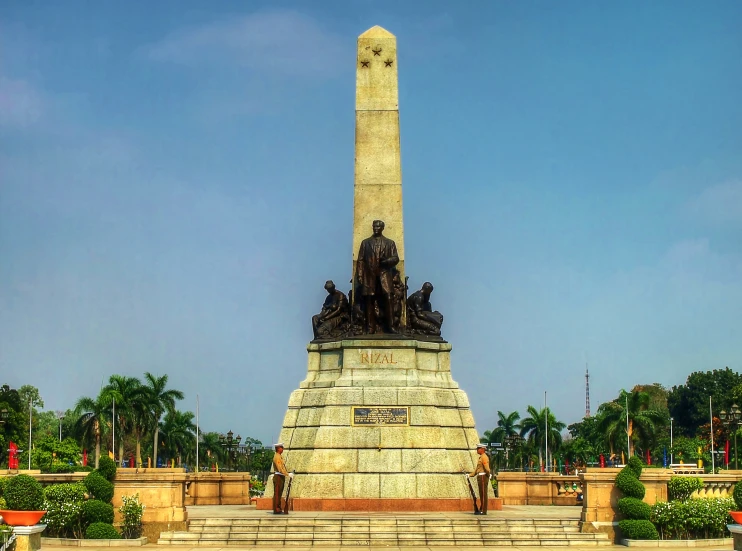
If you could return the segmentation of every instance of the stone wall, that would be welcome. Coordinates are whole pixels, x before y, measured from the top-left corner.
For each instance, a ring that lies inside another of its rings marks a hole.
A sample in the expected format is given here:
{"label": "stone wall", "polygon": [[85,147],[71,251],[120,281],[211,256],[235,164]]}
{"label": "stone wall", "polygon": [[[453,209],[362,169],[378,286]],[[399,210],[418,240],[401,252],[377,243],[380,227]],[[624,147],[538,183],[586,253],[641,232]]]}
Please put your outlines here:
{"label": "stone wall", "polygon": [[504,505],[553,505],[576,506],[581,504],[578,500],[578,495],[582,494],[582,486],[578,476],[564,476],[557,473],[523,472],[499,472],[496,477],[498,485],[498,495]]}
{"label": "stone wall", "polygon": [[201,473],[189,473],[186,478],[186,489],[185,502],[186,506],[191,505],[250,505],[250,499],[249,494],[251,477],[249,473],[199,472]]}

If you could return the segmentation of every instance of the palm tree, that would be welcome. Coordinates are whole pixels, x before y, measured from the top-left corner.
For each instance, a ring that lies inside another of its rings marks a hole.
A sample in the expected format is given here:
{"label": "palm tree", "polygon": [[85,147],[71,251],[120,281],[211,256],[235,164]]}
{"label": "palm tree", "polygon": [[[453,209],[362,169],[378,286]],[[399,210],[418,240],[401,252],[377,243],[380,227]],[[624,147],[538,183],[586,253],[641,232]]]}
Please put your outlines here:
{"label": "palm tree", "polygon": [[194,414],[191,412],[169,411],[165,416],[164,420],[160,425],[160,431],[163,436],[164,449],[170,457],[178,456],[178,464],[182,465],[183,460],[188,461],[192,458],[195,453],[195,439],[196,427],[194,423]]}
{"label": "palm tree", "polygon": [[517,434],[521,426],[516,422],[521,419],[518,412],[514,411],[506,416],[503,412],[498,410],[497,413],[498,417],[497,428],[491,431],[485,431],[484,436],[479,442],[490,444],[497,442],[504,442],[506,437]]}
{"label": "palm tree", "polygon": [[146,372],[145,377],[147,401],[150,417],[154,431],[153,460],[153,465],[157,465],[158,444],[159,436],[159,425],[165,412],[171,412],[175,411],[175,401],[184,399],[184,395],[181,391],[174,389],[167,389],[168,374],[158,377]]}
{"label": "palm tree", "polygon": [[547,441],[547,423],[548,425],[548,442],[550,450],[556,450],[561,445],[562,439],[561,432],[566,426],[566,424],[557,420],[549,408],[543,408],[539,410],[530,405],[527,408],[528,417],[523,419],[520,425],[520,434],[525,437],[529,446],[538,448],[538,452],[539,464],[544,465],[544,459],[542,455],[542,451]]}
{"label": "palm tree", "polygon": [[95,468],[98,468],[101,450],[101,442],[102,436],[108,425],[111,412],[110,406],[111,404],[110,400],[102,390],[97,398],[84,397],[80,398],[76,404],[75,413],[78,417],[75,423],[76,432],[81,435],[83,440],[88,442],[93,441],[95,444]]}
{"label": "palm tree", "polygon": [[[108,399],[115,400],[116,410],[116,426],[121,432],[121,437],[119,440],[119,458],[123,460],[124,452],[124,435],[129,435],[133,433],[137,424],[138,413],[145,398],[140,380],[135,377],[130,377],[119,375],[112,375],[109,379],[109,384],[102,390]],[[137,458],[139,455],[139,441],[137,438]]]}
{"label": "palm tree", "polygon": [[220,434],[216,432],[209,432],[205,433],[201,433],[199,443],[199,463],[203,465],[209,465],[213,463],[226,463],[226,452],[220,441]]}
{"label": "palm tree", "polygon": [[647,392],[636,390],[629,392],[621,390],[618,399],[600,405],[597,413],[599,429],[606,435],[612,452],[623,443],[623,438],[627,436],[628,456],[633,456],[634,442],[645,443],[651,439],[659,425],[663,424],[666,416],[660,411],[650,408],[651,397]]}

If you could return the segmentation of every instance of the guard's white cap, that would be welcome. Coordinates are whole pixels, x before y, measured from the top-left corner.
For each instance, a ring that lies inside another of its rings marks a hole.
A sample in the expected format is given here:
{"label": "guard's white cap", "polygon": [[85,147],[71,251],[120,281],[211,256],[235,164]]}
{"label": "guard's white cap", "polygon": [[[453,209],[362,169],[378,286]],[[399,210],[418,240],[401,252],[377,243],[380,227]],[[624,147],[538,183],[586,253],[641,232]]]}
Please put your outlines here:
{"label": "guard's white cap", "polygon": [[486,448],[486,445],[482,443],[481,443],[476,446],[476,449],[482,448]]}
{"label": "guard's white cap", "polygon": [[279,442],[279,443],[274,444],[274,448],[283,447],[285,447],[283,442]]}

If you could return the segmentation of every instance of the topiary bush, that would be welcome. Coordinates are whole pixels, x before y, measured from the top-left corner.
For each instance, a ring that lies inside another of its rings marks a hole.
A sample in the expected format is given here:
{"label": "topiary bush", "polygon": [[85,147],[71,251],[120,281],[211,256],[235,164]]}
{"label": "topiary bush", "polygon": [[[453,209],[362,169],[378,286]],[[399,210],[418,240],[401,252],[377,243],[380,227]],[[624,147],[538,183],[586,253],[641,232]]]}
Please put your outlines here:
{"label": "topiary bush", "polygon": [[111,524],[100,522],[94,522],[86,529],[85,536],[86,539],[121,539],[121,536],[117,530]]}
{"label": "topiary bush", "polygon": [[670,500],[674,500],[687,501],[695,491],[701,490],[703,487],[703,482],[699,477],[677,476],[672,476],[668,482],[668,492]]}
{"label": "topiary bush", "polygon": [[618,501],[618,509],[628,518],[618,523],[624,537],[628,539],[657,540],[659,535],[653,523],[649,520],[651,513],[651,508],[641,501],[645,494],[645,488],[639,479],[644,464],[636,457],[632,457],[618,475],[615,482],[617,488],[626,496]]}
{"label": "topiary bush", "polygon": [[32,477],[24,474],[20,474],[11,478],[5,485],[3,492],[3,496],[7,504],[8,510],[29,511],[38,511],[42,510],[44,499],[43,489],[39,482]]}
{"label": "topiary bush", "polygon": [[47,525],[47,534],[52,537],[62,537],[81,538],[84,532],[82,522],[82,508],[85,501],[85,488],[81,482],[74,483],[58,484],[49,486],[44,489],[45,498],[43,507],[47,512],[40,522]]}
{"label": "topiary bush", "polygon": [[616,487],[627,497],[631,497],[639,499],[643,499],[646,490],[643,484],[635,477],[632,469],[626,465],[616,477],[615,482]]}
{"label": "topiary bush", "polygon": [[726,525],[732,522],[729,512],[734,505],[733,498],[716,498],[690,499],[684,502],[679,500],[668,502],[659,502],[652,506],[652,514],[650,519],[656,526],[662,539],[674,539],[683,540],[717,538],[723,537],[726,531]]}
{"label": "topiary bush", "polygon": [[736,482],[733,492],[733,497],[736,507],[736,511],[742,511],[742,482]]}
{"label": "topiary bush", "polygon": [[85,502],[82,507],[82,518],[86,526],[97,522],[112,524],[114,519],[114,510],[112,505],[96,499],[92,499]]}
{"label": "topiary bush", "polygon": [[640,499],[629,497],[623,497],[618,502],[618,507],[620,512],[630,519],[643,520],[649,520],[651,513],[651,507]]}
{"label": "topiary bush", "polygon": [[659,535],[657,530],[652,522],[648,520],[630,519],[620,520],[618,524],[624,538],[628,539],[647,540],[659,540]]}
{"label": "topiary bush", "polygon": [[633,455],[627,462],[627,466],[634,474],[637,479],[640,478],[644,465],[641,459]]}
{"label": "topiary bush", "polygon": [[114,485],[103,477],[99,472],[93,471],[87,475],[83,481],[84,484],[89,493],[96,499],[106,503],[110,503],[113,497],[114,491]]}
{"label": "topiary bush", "polygon": [[96,469],[104,478],[110,482],[114,479],[117,469],[115,462],[111,458],[107,456],[101,456],[99,459],[99,465],[97,469]]}

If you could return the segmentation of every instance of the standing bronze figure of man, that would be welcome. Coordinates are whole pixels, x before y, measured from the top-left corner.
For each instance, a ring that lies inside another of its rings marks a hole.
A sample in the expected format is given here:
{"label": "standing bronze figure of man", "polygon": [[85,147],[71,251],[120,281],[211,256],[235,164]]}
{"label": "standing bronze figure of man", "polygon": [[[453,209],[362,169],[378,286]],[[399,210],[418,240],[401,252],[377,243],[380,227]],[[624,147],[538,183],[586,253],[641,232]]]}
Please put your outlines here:
{"label": "standing bronze figure of man", "polygon": [[386,224],[380,220],[374,220],[372,226],[374,234],[362,241],[359,250],[356,267],[356,287],[354,293],[354,300],[361,300],[364,313],[364,329],[367,334],[373,334],[379,331],[377,316],[377,310],[384,319],[384,327],[382,332],[395,334],[399,332],[394,326],[394,311],[393,307],[395,266],[400,262],[395,242],[382,234]]}

